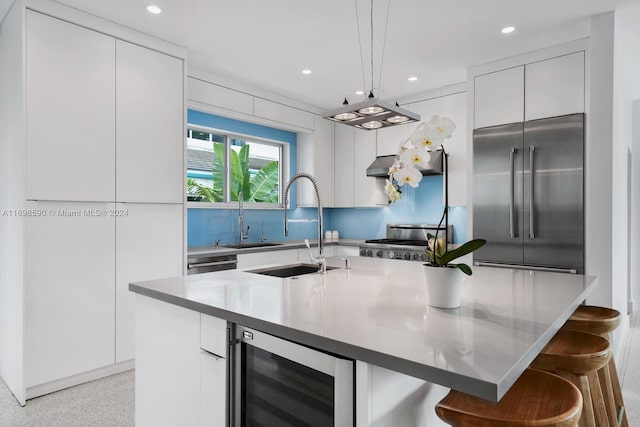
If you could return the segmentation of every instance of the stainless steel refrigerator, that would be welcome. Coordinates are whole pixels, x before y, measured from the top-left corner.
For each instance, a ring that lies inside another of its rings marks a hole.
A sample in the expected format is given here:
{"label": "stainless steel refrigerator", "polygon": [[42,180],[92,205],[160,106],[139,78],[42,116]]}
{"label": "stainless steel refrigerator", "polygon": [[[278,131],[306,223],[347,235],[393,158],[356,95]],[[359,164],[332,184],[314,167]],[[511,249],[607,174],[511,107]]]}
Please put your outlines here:
{"label": "stainless steel refrigerator", "polygon": [[487,244],[474,253],[474,264],[479,265],[512,265],[579,273],[584,273],[584,113],[477,129],[473,133],[474,196],[473,207],[473,237],[487,239]]}

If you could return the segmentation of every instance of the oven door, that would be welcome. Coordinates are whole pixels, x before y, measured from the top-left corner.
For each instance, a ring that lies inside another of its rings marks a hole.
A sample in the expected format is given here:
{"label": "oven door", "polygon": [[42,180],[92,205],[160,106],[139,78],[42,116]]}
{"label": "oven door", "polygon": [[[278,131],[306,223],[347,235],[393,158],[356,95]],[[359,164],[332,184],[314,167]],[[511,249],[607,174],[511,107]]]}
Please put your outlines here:
{"label": "oven door", "polygon": [[297,344],[246,327],[236,326],[235,369],[235,390],[233,402],[234,426],[300,426],[304,425],[323,426],[354,426],[354,364],[352,360],[344,359]]}

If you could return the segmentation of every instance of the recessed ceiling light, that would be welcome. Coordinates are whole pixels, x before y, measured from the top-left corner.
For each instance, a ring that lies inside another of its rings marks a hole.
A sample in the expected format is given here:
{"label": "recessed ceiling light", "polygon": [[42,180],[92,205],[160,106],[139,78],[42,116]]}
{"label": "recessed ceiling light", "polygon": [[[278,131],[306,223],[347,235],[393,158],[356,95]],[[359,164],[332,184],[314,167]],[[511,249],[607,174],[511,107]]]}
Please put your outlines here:
{"label": "recessed ceiling light", "polygon": [[308,75],[312,73],[312,70],[308,69],[303,69],[302,72],[302,74]]}
{"label": "recessed ceiling light", "polygon": [[149,13],[156,14],[160,14],[162,11],[162,9],[156,5],[151,4],[146,7],[146,8]]}
{"label": "recessed ceiling light", "polygon": [[359,90],[354,93],[357,95],[364,95],[365,92],[361,90]]}
{"label": "recessed ceiling light", "polygon": [[506,34],[508,34],[514,32],[516,28],[515,26],[506,26],[501,29],[501,33]]}
{"label": "recessed ceiling light", "polygon": [[410,76],[409,78],[408,76],[408,81],[409,81],[413,82],[418,80],[418,77],[416,76]]}

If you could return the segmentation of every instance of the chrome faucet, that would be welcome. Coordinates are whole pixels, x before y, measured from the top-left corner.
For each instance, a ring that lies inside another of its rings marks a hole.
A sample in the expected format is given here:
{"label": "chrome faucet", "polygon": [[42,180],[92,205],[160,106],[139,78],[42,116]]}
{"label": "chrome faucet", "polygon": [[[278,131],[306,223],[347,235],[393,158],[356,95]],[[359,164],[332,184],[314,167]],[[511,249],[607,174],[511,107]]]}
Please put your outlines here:
{"label": "chrome faucet", "polygon": [[326,273],[326,260],[324,256],[323,247],[322,231],[323,225],[323,220],[322,205],[317,180],[311,175],[307,173],[298,173],[291,178],[287,184],[284,194],[284,232],[285,236],[288,236],[288,227],[287,214],[288,196],[290,188],[294,181],[300,178],[306,178],[310,180],[315,191],[318,211],[318,256],[314,258],[311,252],[310,253],[311,261],[318,264],[319,268],[318,272]]}
{"label": "chrome faucet", "polygon": [[243,244],[244,240],[248,239],[248,232],[250,227],[248,225],[245,233],[244,228],[244,220],[243,197],[243,193],[241,190],[238,194],[239,210],[238,214],[239,236],[239,244]]}

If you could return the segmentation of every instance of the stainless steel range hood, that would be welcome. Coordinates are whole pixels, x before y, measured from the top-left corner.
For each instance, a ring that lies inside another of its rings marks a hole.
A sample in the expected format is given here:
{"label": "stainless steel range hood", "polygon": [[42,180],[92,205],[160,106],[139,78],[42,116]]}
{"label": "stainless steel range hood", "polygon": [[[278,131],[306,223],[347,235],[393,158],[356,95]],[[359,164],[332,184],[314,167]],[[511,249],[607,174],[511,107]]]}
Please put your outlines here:
{"label": "stainless steel range hood", "polygon": [[[392,166],[396,158],[395,154],[394,155],[378,156],[367,169],[367,176],[378,177],[387,177],[389,168]],[[442,175],[443,171],[442,150],[431,152],[431,158],[429,163],[429,167],[421,170],[423,176],[434,175]]]}

